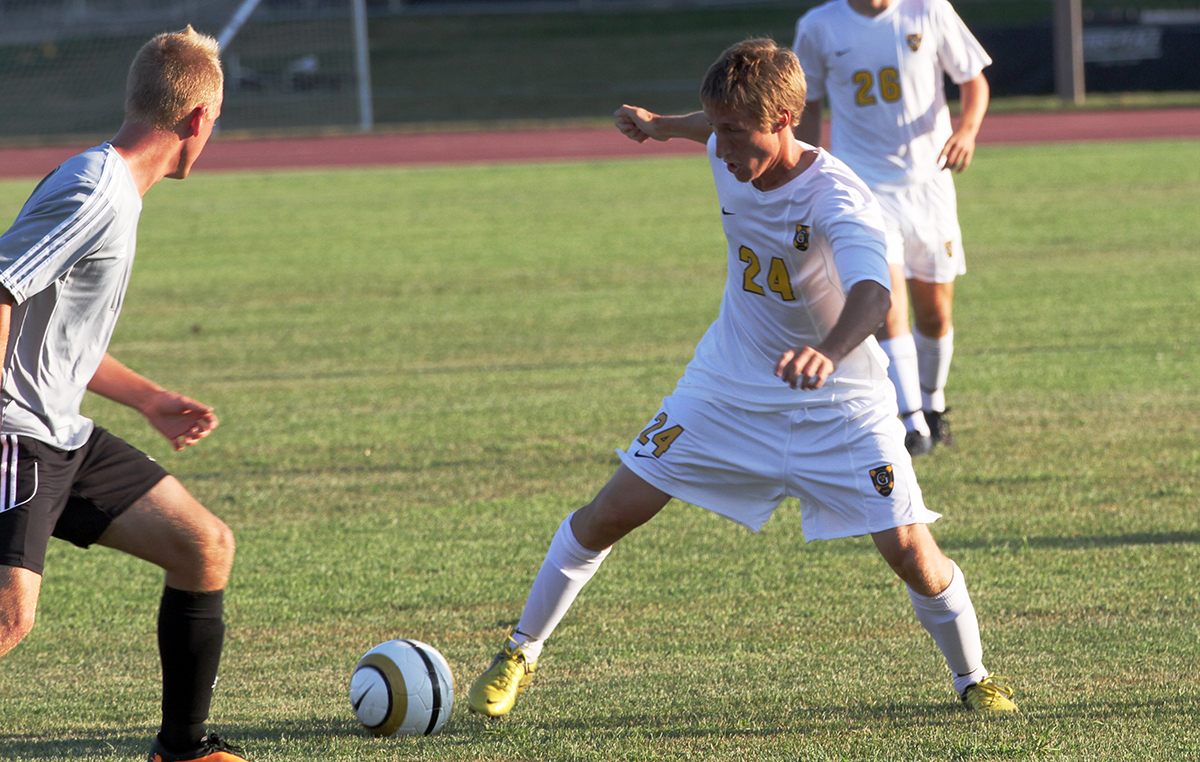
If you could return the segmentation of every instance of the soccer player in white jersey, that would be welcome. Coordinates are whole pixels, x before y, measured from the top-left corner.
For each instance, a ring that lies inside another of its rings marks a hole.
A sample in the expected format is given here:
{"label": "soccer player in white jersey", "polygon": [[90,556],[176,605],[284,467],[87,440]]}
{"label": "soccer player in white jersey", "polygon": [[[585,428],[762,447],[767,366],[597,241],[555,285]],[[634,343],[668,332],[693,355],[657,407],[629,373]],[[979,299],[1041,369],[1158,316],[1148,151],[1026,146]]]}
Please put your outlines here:
{"label": "soccer player in white jersey", "polygon": [[[887,319],[877,335],[890,361],[889,374],[896,388],[900,412],[907,429],[906,446],[913,455],[924,455],[937,443],[954,444],[945,416],[945,389],[954,347],[952,308],[954,279],[966,270],[951,170],[960,173],[969,166],[989,99],[989,87],[982,72],[991,60],[946,0],[832,0],[806,13],[798,22],[794,48],[809,81],[808,101],[796,135],[816,146],[821,136],[822,98],[827,96],[831,107],[831,152],[852,168],[877,196],[886,219],[893,300]],[[953,128],[942,83],[946,74],[961,88],[961,118],[957,128]],[[911,298],[915,330],[910,330],[904,283]]]}
{"label": "soccer player in white jersey", "polygon": [[971,709],[1014,712],[1010,689],[984,669],[977,618],[960,569],[942,554],[925,525],[940,516],[925,507],[911,464],[883,356],[872,334],[890,305],[882,217],[870,192],[840,160],[793,138],[794,123],[804,107],[804,75],[793,53],[769,40],[751,40],[730,47],[709,69],[700,92],[703,111],[671,118],[626,105],[615,114],[618,128],[633,140],[685,138],[707,145],[728,244],[728,276],[719,316],[706,333],[678,385],[626,451],[617,451],[623,464],[593,500],[562,521],[536,577],[516,629],[467,695],[470,710],[490,716],[505,715],[532,678],[544,643],[616,541],[654,517],[672,497],[691,502],[758,531],[786,495],[800,498],[804,536],[808,541],[870,534],[883,557],[908,587],[916,615],[946,657],[957,692]]}
{"label": "soccer player in white jersey", "polygon": [[122,303],[135,255],[137,226],[145,191],[165,177],[184,179],[206,144],[223,104],[223,79],[216,41],[189,28],[157,36],[140,49],[128,73],[125,122],[112,140],[64,162],[38,185],[11,227],[0,238],[0,346],[5,346],[0,421],[0,657],[18,644],[33,626],[49,537],[54,536],[82,546],[101,544],[153,563],[166,572],[158,616],[158,638],[162,669],[162,726],[150,745],[149,762],[240,762],[239,750],[205,730],[223,642],[223,594],[233,563],[234,539],[228,527],[201,505],[157,463],[80,414],[80,401],[87,390],[136,409],[179,450],[200,441],[219,425],[212,408],[153,384],[106,353]]}

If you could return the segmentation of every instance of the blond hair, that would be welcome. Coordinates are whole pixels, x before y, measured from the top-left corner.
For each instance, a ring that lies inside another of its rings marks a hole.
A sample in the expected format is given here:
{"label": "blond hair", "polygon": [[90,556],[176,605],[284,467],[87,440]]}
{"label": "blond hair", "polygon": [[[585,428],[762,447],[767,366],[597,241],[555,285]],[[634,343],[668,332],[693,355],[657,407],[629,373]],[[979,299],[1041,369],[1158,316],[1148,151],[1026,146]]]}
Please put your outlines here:
{"label": "blond hair", "polygon": [[220,101],[223,89],[223,74],[219,58],[220,48],[215,38],[197,32],[189,25],[183,31],[158,34],[139,50],[130,68],[127,81],[125,114],[127,121],[147,121],[158,129],[171,129],[194,108],[202,104],[214,106]]}
{"label": "blond hair", "polygon": [[762,130],[771,130],[784,110],[791,112],[793,125],[797,124],[804,107],[807,89],[805,76],[797,58],[791,50],[779,47],[772,39],[758,38],[740,42],[726,49],[710,67],[703,81],[700,93],[701,101],[705,106],[738,113],[754,119]]}

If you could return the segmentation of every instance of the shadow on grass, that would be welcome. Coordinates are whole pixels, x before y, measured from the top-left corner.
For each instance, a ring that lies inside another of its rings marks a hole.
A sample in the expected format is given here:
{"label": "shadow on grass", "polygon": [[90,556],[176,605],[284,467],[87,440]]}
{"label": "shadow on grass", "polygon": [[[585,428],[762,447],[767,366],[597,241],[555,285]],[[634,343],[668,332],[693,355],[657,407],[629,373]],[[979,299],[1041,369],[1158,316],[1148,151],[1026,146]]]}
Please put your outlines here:
{"label": "shadow on grass", "polygon": [[456,717],[454,731],[459,734],[555,734],[579,732],[594,740],[608,737],[613,741],[643,737],[656,739],[722,737],[757,738],[810,734],[836,728],[841,730],[882,725],[897,727],[927,727],[958,722],[972,717],[963,707],[953,701],[942,704],[902,704],[896,703],[800,709],[789,715],[760,721],[743,717],[739,719],[716,712],[645,713],[633,712],[599,712],[583,717],[566,717],[526,712],[499,718],[489,718],[466,714]]}
{"label": "shadow on grass", "polygon": [[[659,714],[632,712],[594,713],[587,717],[565,718],[551,713],[534,716],[532,712],[494,719],[457,712],[435,742],[443,746],[466,746],[499,736],[515,741],[539,742],[546,737],[577,733],[585,735],[592,743],[618,743],[638,738],[663,739],[745,738],[760,739],[838,732],[873,727],[932,729],[981,722],[1018,722],[1024,724],[1088,723],[1169,718],[1173,724],[1194,725],[1200,721],[1200,705],[1179,697],[1147,700],[1108,700],[1049,707],[1024,707],[1021,714],[999,718],[973,714],[954,703],[934,704],[891,703],[802,709],[771,721],[730,723],[729,718],[701,713]],[[60,738],[32,736],[0,736],[0,759],[142,759],[157,728],[139,727],[122,734],[99,734]],[[336,742],[342,755],[349,751],[341,742],[394,743],[394,739],[373,739],[353,719],[322,719],[288,721],[254,726],[220,726],[213,729],[246,750],[247,755],[283,744],[297,744],[310,752],[323,741]]]}
{"label": "shadow on grass", "polygon": [[1019,714],[998,716],[974,713],[955,702],[941,704],[885,703],[867,705],[798,709],[792,714],[774,720],[730,722],[728,717],[700,714],[601,713],[583,718],[553,718],[546,716],[530,723],[528,715],[512,718],[487,719],[473,715],[458,716],[453,729],[457,735],[504,733],[506,729],[546,733],[580,732],[594,739],[608,737],[615,741],[637,737],[658,738],[695,738],[718,737],[767,738],[790,735],[820,735],[863,728],[917,729],[922,731],[996,722],[1040,725],[1066,723],[1128,722],[1133,718],[1149,721],[1164,718],[1169,724],[1194,727],[1200,719],[1200,706],[1181,697],[1138,700],[1098,700],[1051,707],[1023,706]]}
{"label": "shadow on grass", "polygon": [[1151,545],[1190,544],[1200,543],[1200,532],[1157,532],[1067,537],[1027,537],[1003,539],[995,538],[963,539],[939,539],[939,544],[944,550],[961,549],[989,550],[1006,549],[1014,551],[1025,548],[1032,549],[1079,549]]}
{"label": "shadow on grass", "polygon": [[[30,760],[49,759],[146,759],[153,736],[159,731],[157,727],[131,727],[125,733],[82,733],[63,737],[25,736],[15,735],[0,737],[0,760],[17,758]],[[276,744],[282,739],[306,741],[351,737],[367,738],[362,726],[352,720],[313,719],[288,721],[261,726],[211,725],[210,730],[236,746],[243,747],[252,759],[255,747],[264,747]]]}

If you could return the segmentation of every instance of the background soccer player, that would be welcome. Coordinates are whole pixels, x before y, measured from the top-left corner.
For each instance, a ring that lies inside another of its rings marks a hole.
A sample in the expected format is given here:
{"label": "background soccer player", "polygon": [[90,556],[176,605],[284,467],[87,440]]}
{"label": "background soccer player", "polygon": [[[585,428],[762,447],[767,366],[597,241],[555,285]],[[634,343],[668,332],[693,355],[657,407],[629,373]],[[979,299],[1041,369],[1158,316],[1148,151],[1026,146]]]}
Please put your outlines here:
{"label": "background soccer player", "polygon": [[[893,305],[877,338],[890,359],[889,374],[897,391],[898,405],[907,430],[906,445],[913,455],[926,454],[936,442],[954,443],[946,419],[945,387],[953,353],[952,301],[955,277],[966,271],[951,170],[960,173],[971,164],[977,134],[988,105],[990,91],[982,70],[992,62],[946,0],[833,0],[806,13],[798,22],[794,48],[809,81],[808,101],[797,132],[799,139],[817,146],[820,138],[822,97],[828,96],[831,108],[831,150],[871,188],[881,204],[887,226]],[[961,122],[953,129],[945,98],[943,79],[946,73],[962,88]],[[904,283],[911,297],[915,331],[910,331]]]}
{"label": "background soccer player", "polygon": [[184,179],[206,144],[223,104],[223,79],[217,42],[191,29],[159,35],[139,50],[128,75],[125,122],[112,140],[64,162],[38,185],[11,227],[0,239],[0,344],[7,347],[3,368],[2,449],[3,477],[0,487],[0,656],[14,648],[33,626],[48,541],[52,535],[84,547],[94,543],[120,550],[164,568],[165,580],[157,624],[163,676],[162,727],[150,747],[149,762],[237,762],[239,750],[204,732],[223,644],[223,592],[231,571],[235,545],[230,530],[150,458],[80,415],[80,401],[87,390],[139,410],[179,450],[207,436],[219,423],[211,408],[146,380],[107,354],[134,260],[137,226],[145,191],[165,177]]}
{"label": "background soccer player", "polygon": [[702,112],[670,118],[627,105],[617,112],[617,127],[634,140],[687,138],[707,145],[728,244],[728,276],[719,316],[704,336],[674,392],[621,456],[622,465],[593,500],[561,522],[513,634],[468,693],[470,710],[492,716],[505,715],[532,678],[544,643],[616,541],[651,519],[675,496],[758,531],[786,495],[800,498],[805,540],[871,535],[880,553],[908,587],[916,615],[941,649],[954,674],[954,686],[968,707],[988,711],[1015,711],[1010,689],[991,678],[983,664],[977,618],[960,569],[941,553],[926,525],[940,516],[926,508],[912,468],[884,358],[872,335],[890,306],[882,217],[869,190],[837,158],[794,139],[793,128],[805,102],[805,78],[794,54],[769,40],[750,40],[731,47],[709,69],[701,90]]}

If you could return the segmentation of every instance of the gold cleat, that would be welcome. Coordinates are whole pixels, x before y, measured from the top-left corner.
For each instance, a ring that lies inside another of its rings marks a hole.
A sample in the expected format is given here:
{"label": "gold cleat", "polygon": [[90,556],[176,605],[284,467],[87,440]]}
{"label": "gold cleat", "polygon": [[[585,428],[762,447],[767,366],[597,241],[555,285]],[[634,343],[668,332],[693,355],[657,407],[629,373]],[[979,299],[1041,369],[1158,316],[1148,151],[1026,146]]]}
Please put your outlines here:
{"label": "gold cleat", "polygon": [[1014,690],[1005,682],[1005,678],[994,676],[988,676],[979,682],[968,686],[962,694],[961,698],[966,707],[971,710],[992,713],[1011,713],[1019,711],[1017,706],[1011,699]]}
{"label": "gold cleat", "polygon": [[468,706],[471,712],[497,717],[507,714],[514,706],[517,696],[531,683],[536,667],[536,661],[532,663],[528,662],[523,649],[510,640],[496,656],[491,665],[473,684],[468,695]]}

